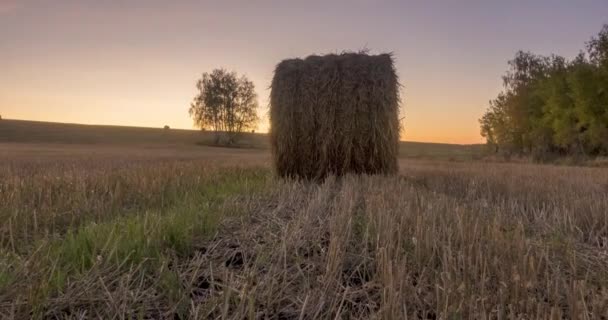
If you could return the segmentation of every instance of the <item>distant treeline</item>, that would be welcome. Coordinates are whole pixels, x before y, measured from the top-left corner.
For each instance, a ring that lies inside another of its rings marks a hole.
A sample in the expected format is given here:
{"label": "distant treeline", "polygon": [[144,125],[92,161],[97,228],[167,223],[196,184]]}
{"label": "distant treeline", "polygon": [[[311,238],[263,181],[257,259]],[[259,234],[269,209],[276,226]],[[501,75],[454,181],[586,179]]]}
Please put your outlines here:
{"label": "distant treeline", "polygon": [[595,156],[608,155],[608,25],[604,25],[600,33],[587,42],[585,49],[571,61],[557,55],[543,56],[521,51],[509,63],[509,69],[503,77],[504,89],[496,99],[490,101],[489,107],[480,120],[482,136],[486,138],[488,146],[498,153],[506,155],[530,155],[540,160],[559,155],[574,156]]}

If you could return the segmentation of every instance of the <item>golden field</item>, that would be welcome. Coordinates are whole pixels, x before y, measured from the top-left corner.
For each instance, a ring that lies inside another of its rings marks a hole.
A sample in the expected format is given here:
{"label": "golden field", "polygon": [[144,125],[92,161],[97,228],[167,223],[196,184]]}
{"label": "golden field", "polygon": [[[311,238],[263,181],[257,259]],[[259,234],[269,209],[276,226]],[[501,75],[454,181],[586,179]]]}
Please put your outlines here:
{"label": "golden field", "polygon": [[113,319],[336,319],[605,319],[608,314],[608,173],[607,169],[480,161],[480,147],[402,143],[398,176],[350,176],[328,179],[321,184],[275,179],[264,134],[249,134],[239,148],[208,147],[208,134],[185,130],[146,129],[49,124],[2,120],[0,126],[0,317],[4,319]]}

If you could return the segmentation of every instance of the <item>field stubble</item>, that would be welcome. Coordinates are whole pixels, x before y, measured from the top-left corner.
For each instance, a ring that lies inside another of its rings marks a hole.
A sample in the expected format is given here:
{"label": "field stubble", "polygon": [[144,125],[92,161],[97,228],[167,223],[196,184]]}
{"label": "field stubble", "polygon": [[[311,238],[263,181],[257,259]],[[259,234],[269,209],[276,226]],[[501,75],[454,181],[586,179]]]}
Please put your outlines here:
{"label": "field stubble", "polygon": [[0,220],[0,318],[167,318],[171,317],[240,319],[245,318],[305,319],[312,318],[454,319],[463,318],[605,318],[608,312],[608,172],[604,169],[492,163],[401,160],[399,176],[348,176],[319,184],[276,180],[266,165],[266,156],[242,154],[198,160],[194,157],[177,160],[168,158],[98,160],[56,157],[51,161],[6,160],[0,166]]}

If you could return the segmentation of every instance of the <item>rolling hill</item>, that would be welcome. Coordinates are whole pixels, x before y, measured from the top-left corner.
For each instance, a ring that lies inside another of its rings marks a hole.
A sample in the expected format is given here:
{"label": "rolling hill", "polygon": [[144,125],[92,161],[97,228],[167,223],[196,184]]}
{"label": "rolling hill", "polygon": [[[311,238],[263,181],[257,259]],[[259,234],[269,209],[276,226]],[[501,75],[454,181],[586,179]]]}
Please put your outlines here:
{"label": "rolling hill", "polygon": [[[112,126],[108,125],[90,125],[5,119],[0,121],[0,143],[31,143],[105,145],[161,145],[165,146],[172,145],[197,147],[197,145],[211,145],[213,140],[213,133],[194,130],[153,128],[145,127]],[[483,151],[483,145],[465,145],[416,142],[401,141],[400,146],[400,155],[404,157],[421,158],[458,159],[463,160],[475,158],[481,155]],[[238,146],[247,148],[264,149],[269,149],[269,144],[266,133],[244,133]]]}

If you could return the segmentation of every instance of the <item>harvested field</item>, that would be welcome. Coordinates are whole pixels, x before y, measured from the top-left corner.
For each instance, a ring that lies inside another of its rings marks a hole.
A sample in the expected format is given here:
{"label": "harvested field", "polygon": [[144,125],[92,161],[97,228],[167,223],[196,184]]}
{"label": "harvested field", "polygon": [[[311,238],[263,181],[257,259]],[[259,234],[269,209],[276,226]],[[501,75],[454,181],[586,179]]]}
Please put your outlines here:
{"label": "harvested field", "polygon": [[0,319],[46,318],[187,318],[198,319],[403,318],[600,318],[608,314],[608,173],[605,169],[494,163],[401,159],[398,177],[348,176],[319,184],[277,180],[271,173],[268,154],[256,150],[204,148],[194,154],[156,149],[141,152],[99,148],[95,157],[84,147],[3,144],[0,165],[0,239]]}

